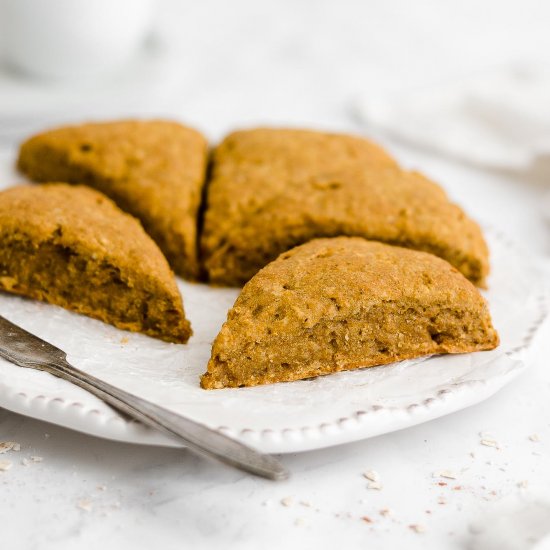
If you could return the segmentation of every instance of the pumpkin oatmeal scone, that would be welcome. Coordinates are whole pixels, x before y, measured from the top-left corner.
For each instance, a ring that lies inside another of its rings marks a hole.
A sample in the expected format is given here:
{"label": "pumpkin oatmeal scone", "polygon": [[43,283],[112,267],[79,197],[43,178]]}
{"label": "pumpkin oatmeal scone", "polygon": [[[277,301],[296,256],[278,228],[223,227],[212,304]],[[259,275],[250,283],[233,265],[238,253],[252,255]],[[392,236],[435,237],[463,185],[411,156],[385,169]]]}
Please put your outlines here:
{"label": "pumpkin oatmeal scone", "polygon": [[0,289],[47,302],[93,317],[123,329],[139,332],[170,342],[185,343],[191,335],[190,323],[185,317],[182,301],[172,272],[164,256],[136,219],[120,210],[110,199],[88,187],[63,184],[47,184],[43,186],[18,186],[0,192]]}
{"label": "pumpkin oatmeal scone", "polygon": [[177,273],[188,278],[197,278],[199,271],[197,256],[197,221],[201,200],[207,162],[207,142],[199,132],[174,122],[158,120],[144,121],[137,120],[86,124],[56,129],[36,135],[21,145],[18,162],[18,168],[31,179],[38,182],[60,181],[92,186],[113,199],[119,207],[140,219],[145,229],[160,247]]}
{"label": "pumpkin oatmeal scone", "polygon": [[495,348],[499,342],[486,302],[472,283],[447,262],[431,254],[352,237],[340,237],[314,240],[284,253],[257,273],[244,287],[214,343],[207,370],[200,382],[205,389],[248,386],[296,380],[340,371],[385,364],[410,358],[434,354],[471,352]]}
{"label": "pumpkin oatmeal scone", "polygon": [[212,177],[208,185],[204,229],[201,239],[202,258],[210,281],[216,284],[239,285],[247,281],[262,267],[286,250],[317,237],[356,236],[429,252],[446,259],[475,284],[483,286],[489,269],[488,250],[479,226],[456,205],[451,202],[442,188],[419,173],[404,171],[378,146],[362,138],[304,130],[272,129],[257,129],[236,132],[228,136],[213,152]]}

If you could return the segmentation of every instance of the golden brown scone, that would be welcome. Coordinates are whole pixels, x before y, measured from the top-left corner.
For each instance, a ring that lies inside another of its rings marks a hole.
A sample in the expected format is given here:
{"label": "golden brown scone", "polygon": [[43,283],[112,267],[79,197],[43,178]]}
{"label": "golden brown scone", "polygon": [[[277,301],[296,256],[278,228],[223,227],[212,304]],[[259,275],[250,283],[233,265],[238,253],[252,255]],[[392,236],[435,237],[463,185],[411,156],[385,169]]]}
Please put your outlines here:
{"label": "golden brown scone", "polygon": [[145,229],[157,243],[176,272],[188,278],[196,278],[199,271],[197,256],[197,222],[207,162],[207,142],[199,132],[174,122],[155,121],[127,121],[87,124],[48,131],[31,138],[21,146],[18,162],[18,168],[36,182],[58,181],[89,185],[103,192],[117,203],[119,207],[140,219]]}
{"label": "golden brown scone", "polygon": [[213,155],[212,178],[208,185],[204,230],[201,241],[203,259],[210,281],[217,284],[240,285],[249,279],[262,267],[286,250],[317,237],[357,236],[430,252],[446,259],[477,285],[483,286],[489,269],[488,250],[480,229],[459,207],[451,203],[442,188],[418,173],[404,171],[381,148],[362,138],[303,130],[257,129],[232,133],[218,146]]}
{"label": "golden brown scone", "polygon": [[247,386],[296,380],[346,370],[383,364],[431,354],[460,353],[492,349],[498,345],[498,336],[493,327],[487,304],[472,283],[447,262],[431,254],[352,237],[340,237],[314,240],[284,253],[254,276],[244,287],[214,343],[207,371],[201,379],[201,386],[208,389]]}
{"label": "golden brown scone", "polygon": [[100,193],[84,186],[72,186],[65,184],[49,184],[42,186],[19,186],[0,192],[0,289],[45,301],[101,320],[123,329],[144,333],[170,342],[185,343],[191,335],[190,325],[184,314],[183,305],[174,277],[164,256],[136,219],[120,210],[113,202]]}

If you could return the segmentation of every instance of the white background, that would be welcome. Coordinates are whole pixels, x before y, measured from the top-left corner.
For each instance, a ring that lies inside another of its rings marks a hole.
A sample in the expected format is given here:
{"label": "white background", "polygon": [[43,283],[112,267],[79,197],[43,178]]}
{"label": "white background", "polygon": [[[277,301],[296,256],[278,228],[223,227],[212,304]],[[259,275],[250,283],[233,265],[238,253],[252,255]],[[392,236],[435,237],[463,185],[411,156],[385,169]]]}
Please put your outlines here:
{"label": "white background", "polygon": [[[519,512],[534,499],[550,499],[550,381],[547,332],[540,337],[531,372],[487,402],[457,414],[401,432],[350,445],[281,458],[294,475],[288,482],[275,484],[212,465],[180,451],[117,444],[84,436],[0,410],[0,439],[21,442],[21,452],[1,455],[15,463],[10,471],[0,473],[0,547],[28,549],[147,548],[416,548],[430,549],[479,548],[472,524],[481,523],[488,532],[495,523],[489,515],[503,509]],[[303,0],[268,2],[236,0],[162,3],[158,26],[163,32],[159,47],[168,49],[178,87],[160,104],[152,106],[144,94],[142,112],[169,113],[202,129],[214,140],[231,128],[268,123],[312,126],[347,131],[362,131],[353,118],[353,100],[359,96],[397,92],[479,74],[518,62],[548,64],[550,4],[544,1],[312,1]],[[483,171],[402,147],[377,136],[406,166],[420,169],[441,183],[475,218],[504,230],[538,257],[550,254],[549,229],[543,217],[543,184],[512,174]],[[370,468],[379,471],[383,490],[368,490],[361,474]],[[459,477],[440,487],[431,473],[448,468]],[[491,432],[501,446],[500,450],[480,445],[480,432]],[[511,548],[529,548],[518,520],[509,522],[522,543]],[[2,158],[13,157],[15,143],[6,143]],[[23,466],[21,459],[42,456],[44,461]],[[389,519],[378,514],[383,507],[393,510]],[[413,532],[411,524],[423,525],[425,533]],[[536,432],[542,441],[533,443],[528,437]],[[85,108],[74,117],[87,118]],[[279,501],[290,496],[288,508]]]}

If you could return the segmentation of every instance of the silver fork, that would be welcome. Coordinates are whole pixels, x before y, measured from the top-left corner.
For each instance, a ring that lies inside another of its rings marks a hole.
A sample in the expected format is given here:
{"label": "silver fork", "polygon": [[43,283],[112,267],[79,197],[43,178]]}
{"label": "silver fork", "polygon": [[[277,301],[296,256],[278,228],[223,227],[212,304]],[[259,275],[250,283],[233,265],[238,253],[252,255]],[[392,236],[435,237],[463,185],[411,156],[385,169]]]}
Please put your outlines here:
{"label": "silver fork", "polygon": [[65,352],[0,316],[0,356],[17,365],[44,371],[77,385],[129,416],[153,428],[163,432],[183,442],[189,450],[199,455],[209,457],[225,464],[259,476],[274,480],[282,480],[288,478],[288,472],[275,458],[261,453],[223,434],[204,425],[172,412],[105,382],[76,368],[69,363]]}

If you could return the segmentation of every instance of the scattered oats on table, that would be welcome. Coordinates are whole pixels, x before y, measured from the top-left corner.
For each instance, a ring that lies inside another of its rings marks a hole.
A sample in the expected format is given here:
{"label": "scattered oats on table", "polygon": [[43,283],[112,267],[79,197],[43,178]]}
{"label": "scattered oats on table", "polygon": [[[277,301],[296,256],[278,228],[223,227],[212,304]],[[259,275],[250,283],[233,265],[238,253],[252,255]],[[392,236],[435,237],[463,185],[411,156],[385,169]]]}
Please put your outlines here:
{"label": "scattered oats on table", "polygon": [[365,472],[364,471],[363,475],[365,478],[373,482],[375,482],[379,481],[380,478],[378,472],[377,472],[373,470],[369,470]]}
{"label": "scattered oats on table", "polygon": [[84,511],[89,512],[92,510],[93,506],[92,502],[88,499],[81,499],[81,500],[77,502],[76,507]]}
{"label": "scattered oats on table", "polygon": [[372,524],[373,522],[373,520],[368,516],[362,516],[361,519],[363,521],[366,523]]}
{"label": "scattered oats on table", "polygon": [[39,463],[43,461],[43,457],[37,456],[32,456],[28,458],[24,458],[20,461],[23,466],[27,466],[33,463]]}
{"label": "scattered oats on table", "polygon": [[500,447],[497,441],[493,439],[485,438],[480,440],[480,444],[485,446],[492,447],[498,449],[500,449]]}
{"label": "scattered oats on table", "polygon": [[517,483],[517,487],[522,489],[526,489],[527,488],[529,484],[528,480],[522,480]]}
{"label": "scattered oats on table", "polygon": [[442,470],[440,471],[436,471],[432,473],[432,477],[435,478],[442,478],[453,479],[453,480],[457,479],[457,475],[453,472],[449,470]]}
{"label": "scattered oats on table", "polygon": [[288,507],[292,506],[293,502],[293,501],[292,497],[288,496],[289,497],[282,498],[280,502],[282,506]]}

